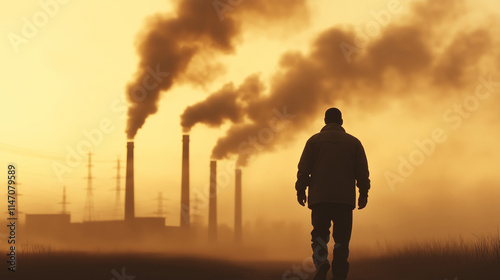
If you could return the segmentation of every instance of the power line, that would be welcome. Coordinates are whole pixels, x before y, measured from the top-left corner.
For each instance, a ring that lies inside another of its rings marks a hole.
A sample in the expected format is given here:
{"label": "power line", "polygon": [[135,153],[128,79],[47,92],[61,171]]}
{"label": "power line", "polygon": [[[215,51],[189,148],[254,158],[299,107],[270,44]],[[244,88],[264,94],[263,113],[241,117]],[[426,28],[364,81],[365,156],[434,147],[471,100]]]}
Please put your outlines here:
{"label": "power line", "polygon": [[0,143],[0,150],[2,151],[25,156],[42,158],[55,160],[59,160],[63,161],[65,160],[63,157],[52,155],[51,154],[37,151],[26,148],[19,147],[2,143]]}
{"label": "power line", "polygon": [[[64,156],[53,154],[46,152],[42,152],[34,150],[28,148],[20,147],[2,143],[0,143],[0,151],[4,151],[4,152],[25,156],[46,159],[54,160],[64,162],[67,160]],[[93,160],[96,162],[112,162],[115,160]]]}

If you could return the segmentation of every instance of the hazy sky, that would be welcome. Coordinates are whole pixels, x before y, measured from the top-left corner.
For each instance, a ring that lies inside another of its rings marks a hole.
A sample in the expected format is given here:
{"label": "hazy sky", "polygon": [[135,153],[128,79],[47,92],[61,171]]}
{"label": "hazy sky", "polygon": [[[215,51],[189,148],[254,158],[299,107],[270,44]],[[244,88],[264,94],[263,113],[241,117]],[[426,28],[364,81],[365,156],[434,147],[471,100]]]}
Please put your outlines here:
{"label": "hazy sky", "polygon": [[[187,107],[203,101],[229,84],[237,101],[234,106],[242,115],[236,125],[225,119],[219,128],[196,124],[191,130],[191,188],[204,192],[207,185],[212,151],[219,138],[238,144],[249,136],[241,131],[253,131],[257,138],[276,112],[286,107],[295,117],[272,135],[271,143],[261,143],[263,152],[249,157],[243,172],[243,224],[253,224],[258,220],[298,223],[306,230],[309,226],[309,211],[297,205],[294,188],[296,166],[307,137],[322,129],[322,115],[327,108],[337,106],[343,111],[345,130],[362,140],[368,157],[373,189],[366,210],[355,213],[355,236],[369,237],[368,233],[381,241],[411,235],[428,237],[493,232],[498,228],[500,132],[497,125],[500,85],[484,81],[500,81],[498,30],[500,4],[497,0],[465,1],[317,0],[299,1],[293,10],[284,1],[268,6],[251,5],[249,0],[242,0],[240,4],[225,11],[223,20],[215,7],[203,12],[215,26],[233,21],[238,30],[225,48],[202,36],[195,38],[173,32],[181,49],[200,48],[190,68],[174,77],[171,86],[159,93],[158,111],[147,119],[135,138],[135,184],[137,216],[152,216],[157,209],[156,196],[163,191],[168,225],[179,225],[181,142],[183,132],[179,118]],[[6,174],[10,161],[18,165],[22,211],[28,213],[54,213],[59,212],[63,186],[67,187],[73,222],[82,221],[86,185],[87,155],[78,152],[79,147],[90,141],[93,155],[94,203],[98,219],[112,219],[117,156],[124,167],[128,102],[126,98],[127,85],[135,79],[142,59],[138,50],[155,22],[177,17],[177,1],[158,0],[138,1],[27,1],[0,0],[0,62],[0,113],[3,130],[0,137],[0,160]],[[233,226],[234,166],[237,156],[227,151],[228,160],[219,161],[219,174],[227,173],[230,179],[219,188],[219,223]],[[238,89],[248,77],[256,74],[262,86],[261,92],[251,90],[247,100]],[[344,55],[342,49],[355,53]]]}

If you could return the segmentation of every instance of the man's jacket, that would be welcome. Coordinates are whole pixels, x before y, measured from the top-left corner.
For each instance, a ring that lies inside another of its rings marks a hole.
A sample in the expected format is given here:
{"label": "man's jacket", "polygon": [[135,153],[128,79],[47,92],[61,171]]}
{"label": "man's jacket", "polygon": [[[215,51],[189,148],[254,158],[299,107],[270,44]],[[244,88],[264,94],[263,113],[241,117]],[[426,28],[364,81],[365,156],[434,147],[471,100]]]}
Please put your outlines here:
{"label": "man's jacket", "polygon": [[298,165],[298,170],[296,186],[297,192],[304,192],[309,185],[308,198],[308,208],[319,203],[338,203],[351,205],[354,209],[356,206],[356,195],[355,191],[357,186],[361,195],[367,194],[370,187],[369,173],[367,161],[363,146],[359,140],[353,136],[345,132],[341,125],[334,123],[330,123],[323,127],[320,133],[313,135],[307,142]]}

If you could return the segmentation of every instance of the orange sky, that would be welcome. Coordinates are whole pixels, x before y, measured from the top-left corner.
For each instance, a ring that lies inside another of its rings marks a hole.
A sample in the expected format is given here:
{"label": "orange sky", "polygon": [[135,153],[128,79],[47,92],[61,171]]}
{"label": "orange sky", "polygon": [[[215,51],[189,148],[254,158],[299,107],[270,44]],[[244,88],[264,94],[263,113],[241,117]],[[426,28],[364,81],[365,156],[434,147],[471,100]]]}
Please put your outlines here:
{"label": "orange sky", "polygon": [[[497,232],[500,192],[498,188],[499,133],[497,124],[500,87],[482,88],[483,98],[474,98],[478,86],[484,84],[477,78],[500,80],[498,38],[469,37],[464,43],[459,40],[461,31],[491,30],[498,25],[500,2],[493,0],[468,1],[465,8],[447,7],[450,11],[447,17],[429,12],[429,28],[436,33],[425,41],[432,53],[443,53],[442,69],[428,75],[420,73],[404,75],[397,69],[385,69],[381,88],[373,88],[361,78],[355,88],[344,87],[339,94],[345,96],[323,106],[310,115],[317,118],[292,134],[296,137],[250,159],[248,166],[243,169],[244,225],[258,221],[298,223],[307,234],[310,212],[296,204],[294,188],[296,165],[306,139],[322,127],[322,114],[328,107],[337,106],[344,112],[344,128],[364,143],[369,162],[372,184],[368,207],[355,215],[355,236],[370,244],[370,236],[381,242],[388,239],[404,240]],[[3,131],[0,138],[0,167],[12,162],[18,165],[22,211],[28,213],[54,213],[59,212],[63,186],[67,187],[73,222],[82,221],[86,184],[86,155],[77,154],[69,164],[66,158],[99,129],[99,137],[92,143],[94,184],[94,203],[98,219],[111,219],[114,206],[115,166],[117,157],[125,158],[127,107],[124,90],[136,72],[139,59],[136,48],[147,18],[158,13],[173,17],[174,1],[155,0],[141,1],[59,1],[44,24],[24,37],[25,20],[36,21],[45,10],[37,1],[0,1],[9,8],[0,10],[0,34],[4,34],[0,44],[0,112]],[[136,216],[151,216],[157,209],[156,196],[163,191],[168,225],[179,225],[181,138],[180,116],[186,107],[201,101],[228,82],[240,85],[248,75],[259,72],[269,94],[275,77],[281,75],[284,52],[300,52],[305,57],[312,52],[315,40],[324,31],[333,27],[345,30],[363,28],[376,21],[373,12],[388,10],[393,0],[364,0],[349,1],[311,0],[303,12],[308,18],[267,26],[264,22],[244,20],[234,53],[217,55],[216,60],[227,70],[203,86],[176,82],[169,91],[161,93],[158,112],[147,119],[135,140]],[[229,122],[217,129],[197,124],[191,131],[191,187],[202,191],[208,180],[211,149],[230,127]],[[393,14],[381,33],[369,39],[367,47],[361,49],[360,59],[386,35],[396,33],[395,28],[409,23],[419,30],[427,30],[426,22],[413,19],[417,13],[411,7],[411,2],[425,3],[425,1],[400,1],[401,12]],[[233,181],[219,188],[219,223],[233,227]],[[427,154],[415,143],[431,137],[435,129],[443,134],[433,140],[435,147]],[[235,157],[219,162],[219,173],[229,172],[232,180]],[[415,163],[422,160],[403,176],[397,169],[403,160],[410,161],[413,153]],[[421,58],[405,58],[410,68],[421,62]],[[398,51],[394,46],[381,44],[379,53],[385,55],[383,50]],[[460,73],[463,84],[446,84]],[[455,110],[455,103],[470,109],[462,115]],[[400,175],[397,184],[388,183],[387,176]],[[13,43],[13,36],[24,36],[23,43]],[[68,166],[65,173],[54,171],[62,165]],[[244,2],[233,11],[245,10]],[[6,208],[4,198],[0,206]]]}

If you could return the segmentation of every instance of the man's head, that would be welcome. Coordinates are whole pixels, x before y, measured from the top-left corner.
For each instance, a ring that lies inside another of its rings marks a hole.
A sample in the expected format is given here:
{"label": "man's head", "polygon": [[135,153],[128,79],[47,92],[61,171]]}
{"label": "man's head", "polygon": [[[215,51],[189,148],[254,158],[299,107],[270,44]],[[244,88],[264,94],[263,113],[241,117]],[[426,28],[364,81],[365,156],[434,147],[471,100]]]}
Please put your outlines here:
{"label": "man's head", "polygon": [[340,110],[336,108],[331,108],[326,111],[324,120],[325,122],[325,124],[335,123],[341,125],[343,124],[342,114]]}

